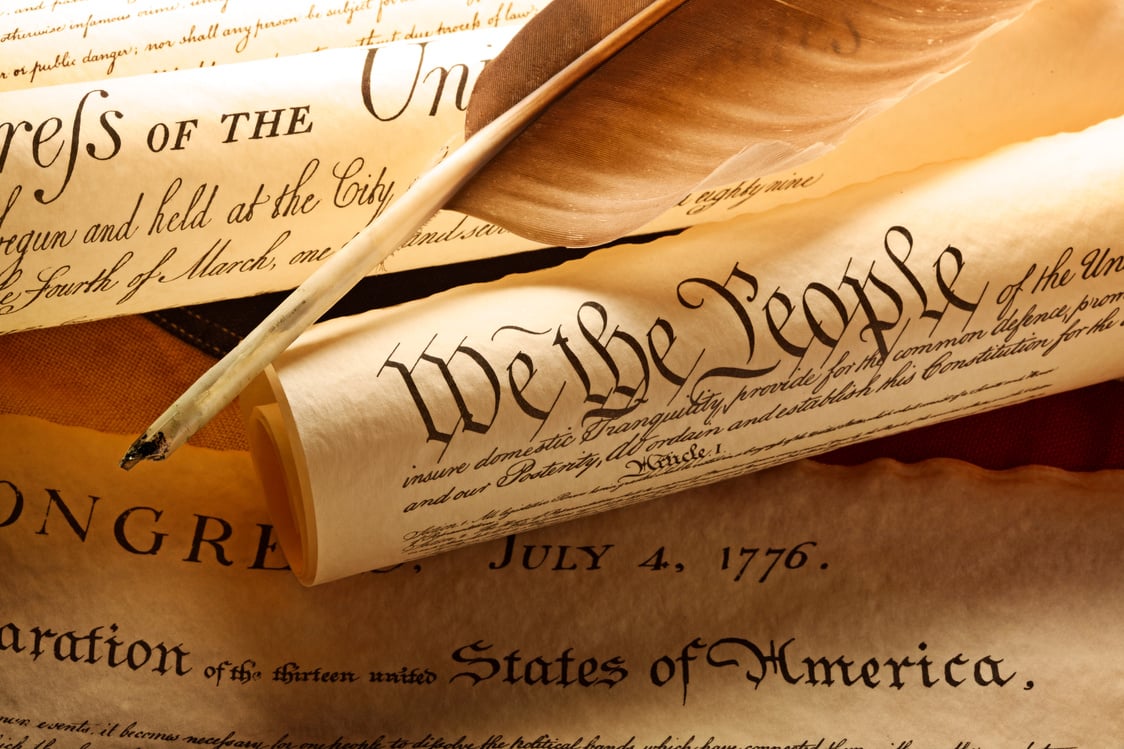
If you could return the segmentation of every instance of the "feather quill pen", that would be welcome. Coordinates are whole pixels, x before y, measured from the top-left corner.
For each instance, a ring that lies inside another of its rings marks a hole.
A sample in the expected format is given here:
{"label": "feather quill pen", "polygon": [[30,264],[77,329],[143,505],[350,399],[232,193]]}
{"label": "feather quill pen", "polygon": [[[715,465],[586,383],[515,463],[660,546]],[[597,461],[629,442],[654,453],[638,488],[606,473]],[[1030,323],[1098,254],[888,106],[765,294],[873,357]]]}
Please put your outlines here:
{"label": "feather quill pen", "polygon": [[1027,10],[1036,0],[628,0],[554,0],[484,69],[469,101],[465,144],[423,176],[381,216],[317,270],[231,352],[208,371],[134,442],[120,463],[127,469],[144,459],[163,459],[236,397],[245,386],[360,279],[382,263],[437,211],[446,206],[496,223],[516,233],[547,244],[586,246],[611,241],[646,223],[702,185],[771,173],[811,158],[840,140],[851,126],[956,66],[985,34]]}
{"label": "feather quill pen", "polygon": [[[542,243],[586,247],[611,241],[655,218],[702,185],[729,183],[790,168],[830,149],[855,124],[954,68],[983,36],[1031,6],[1026,0],[763,0],[691,0],[598,68],[597,74],[580,82],[485,167],[447,206],[494,222]],[[591,42],[613,18],[647,4],[642,0],[617,1],[581,0],[549,4],[485,69],[475,87],[466,117],[470,134],[509,107],[565,63],[567,49]]]}

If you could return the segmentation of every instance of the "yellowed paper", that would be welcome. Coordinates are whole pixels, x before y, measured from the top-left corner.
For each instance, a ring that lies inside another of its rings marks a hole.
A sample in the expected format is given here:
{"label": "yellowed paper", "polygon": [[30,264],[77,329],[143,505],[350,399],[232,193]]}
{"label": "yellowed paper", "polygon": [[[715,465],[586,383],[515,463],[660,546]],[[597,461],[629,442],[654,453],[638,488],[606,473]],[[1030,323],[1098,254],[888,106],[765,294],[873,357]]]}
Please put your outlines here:
{"label": "yellowed paper", "polygon": [[[501,9],[505,28],[482,27],[429,40],[399,40],[380,47],[344,49],[158,75],[87,82],[0,93],[0,137],[10,141],[0,171],[0,331],[11,331],[290,288],[358,231],[461,137],[464,104],[479,70],[524,18],[510,3],[491,4]],[[1124,34],[1124,10],[1113,0],[1055,0],[1038,3],[1024,17],[985,40],[962,68],[856,128],[837,152],[779,175],[730,175],[731,184],[699,190],[641,232],[654,232],[766,210],[929,163],[980,156],[1007,142],[1083,128],[1124,112],[1124,86],[1114,60]],[[490,223],[447,212],[438,215],[385,264],[389,270],[415,268],[535,248]],[[479,12],[475,3],[456,13]]]}
{"label": "yellowed paper", "polygon": [[[291,287],[374,218],[447,148],[470,84],[469,63],[477,70],[513,33],[500,29],[369,49],[343,49],[224,67],[4,93],[3,111],[14,116],[8,128],[10,147],[0,175],[0,322],[7,330],[40,327]],[[478,222],[462,227],[468,237],[499,232]]]}
{"label": "yellowed paper", "polygon": [[1003,150],[987,158],[920,170],[761,215],[689,230],[679,237],[598,253],[563,267],[454,291],[397,308],[325,323],[302,338],[243,396],[250,438],[289,557],[301,579],[311,584],[628,503],[891,433],[1124,375],[1121,281],[1124,259],[1113,244],[1124,228],[1118,202],[1124,191],[1124,118],[1076,134],[1060,135]]}
{"label": "yellowed paper", "polygon": [[1123,733],[1124,674],[1120,652],[1124,476],[1119,472],[1073,475],[1045,468],[991,473],[947,461],[908,467],[883,461],[857,470],[797,463],[633,508],[310,589],[303,588],[284,567],[244,455],[187,448],[159,472],[121,472],[112,466],[125,440],[14,417],[0,418],[0,745],[25,748],[283,747],[524,748],[783,746],[1025,749],[1029,747],[1111,746]]}
{"label": "yellowed paper", "polygon": [[462,31],[519,23],[538,10],[539,5],[521,0],[271,0],[267,3],[248,0],[51,0],[0,9],[0,91],[204,67],[345,47],[368,47],[391,42],[439,37]]}

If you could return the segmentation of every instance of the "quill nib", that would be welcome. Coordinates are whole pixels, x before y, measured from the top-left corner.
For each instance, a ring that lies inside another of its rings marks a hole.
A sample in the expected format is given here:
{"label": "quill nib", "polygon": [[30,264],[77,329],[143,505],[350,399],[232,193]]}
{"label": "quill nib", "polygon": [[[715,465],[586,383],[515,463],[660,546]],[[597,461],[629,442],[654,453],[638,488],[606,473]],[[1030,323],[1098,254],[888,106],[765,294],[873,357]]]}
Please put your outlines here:
{"label": "quill nib", "polygon": [[120,467],[128,471],[143,460],[163,460],[168,454],[167,442],[162,432],[157,432],[154,437],[149,437],[147,433],[136,439],[132,444],[120,462]]}

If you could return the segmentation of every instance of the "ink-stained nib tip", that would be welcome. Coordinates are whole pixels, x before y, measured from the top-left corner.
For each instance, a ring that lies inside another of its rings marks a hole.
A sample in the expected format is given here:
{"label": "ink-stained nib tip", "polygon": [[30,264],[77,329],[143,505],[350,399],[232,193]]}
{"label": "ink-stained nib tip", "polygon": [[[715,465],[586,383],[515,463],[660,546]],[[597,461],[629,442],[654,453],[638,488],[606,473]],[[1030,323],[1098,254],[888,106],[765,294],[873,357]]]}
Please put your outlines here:
{"label": "ink-stained nib tip", "polygon": [[137,439],[130,447],[120,462],[120,467],[125,470],[129,470],[142,460],[163,460],[167,453],[167,443],[163,432],[158,432],[154,437],[150,437],[146,434]]}

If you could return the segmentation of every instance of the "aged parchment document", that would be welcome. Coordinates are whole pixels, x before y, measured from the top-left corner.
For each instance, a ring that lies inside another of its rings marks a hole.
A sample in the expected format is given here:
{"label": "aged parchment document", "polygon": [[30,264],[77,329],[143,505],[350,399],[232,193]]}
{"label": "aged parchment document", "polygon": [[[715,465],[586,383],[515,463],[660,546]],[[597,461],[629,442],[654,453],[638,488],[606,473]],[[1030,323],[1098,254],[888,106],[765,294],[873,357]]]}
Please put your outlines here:
{"label": "aged parchment document", "polygon": [[[0,141],[5,158],[0,175],[0,331],[33,328],[290,288],[370,221],[452,145],[469,83],[467,62],[478,68],[514,33],[508,27],[368,49],[347,48],[241,64],[1,93]],[[468,242],[500,232],[478,221],[453,233]]]}
{"label": "aged parchment document", "polygon": [[[65,85],[41,86],[62,77],[54,68],[34,78],[8,70],[0,110],[0,331],[13,331],[291,288],[375,217],[425,169],[461,140],[466,101],[479,72],[537,6],[508,2],[348,2],[252,5],[245,2],[184,4],[163,14],[152,0],[92,14],[89,3],[48,4],[21,17],[0,16],[0,53],[21,69],[67,54],[72,58],[127,47],[109,78],[97,65],[74,66]],[[1124,34],[1124,8],[1114,0],[1043,0],[1020,19],[986,39],[960,69],[857,127],[838,150],[791,171],[770,175],[730,175],[730,183],[699,190],[641,232],[652,232],[758,212],[931,163],[979,156],[1008,143],[1086,127],[1124,112],[1124,89],[1115,60]],[[391,270],[422,267],[536,247],[487,222],[444,211],[385,264]],[[154,75],[122,77],[121,71],[164,70],[169,54],[183,55],[183,68]],[[244,60],[252,53],[266,59],[213,66],[208,60]],[[139,23],[138,42],[120,38]],[[333,48],[303,55],[313,44]],[[228,50],[246,38],[245,53]],[[57,27],[58,33],[28,34]]]}
{"label": "aged parchment document", "polygon": [[1037,467],[995,474],[948,461],[906,466],[885,462],[850,470],[800,462],[632,508],[309,589],[287,572],[244,454],[186,448],[158,472],[120,472],[113,464],[126,439],[8,415],[0,419],[0,562],[0,746],[43,749],[188,747],[593,749],[597,747],[1038,748],[1114,746],[1124,732],[1124,661],[1119,657],[1124,578],[1124,476],[1119,472],[1077,475]]}
{"label": "aged parchment document", "polygon": [[1124,228],[1119,205],[1124,186],[1124,118],[1079,133],[1058,135],[1001,150],[984,158],[930,167],[761,214],[703,227],[641,246],[612,248],[557,268],[456,290],[413,303],[322,324],[298,341],[241,399],[248,416],[250,441],[287,554],[302,581],[315,583],[598,511],[826,451],[834,447],[1122,376],[1124,255],[1113,247]]}
{"label": "aged parchment document", "polygon": [[401,40],[421,40],[483,28],[494,28],[524,21],[543,5],[525,0],[271,0],[268,4],[251,0],[51,0],[4,5],[0,10],[0,49],[5,53],[0,68],[0,91],[214,66],[343,47],[369,47]]}

